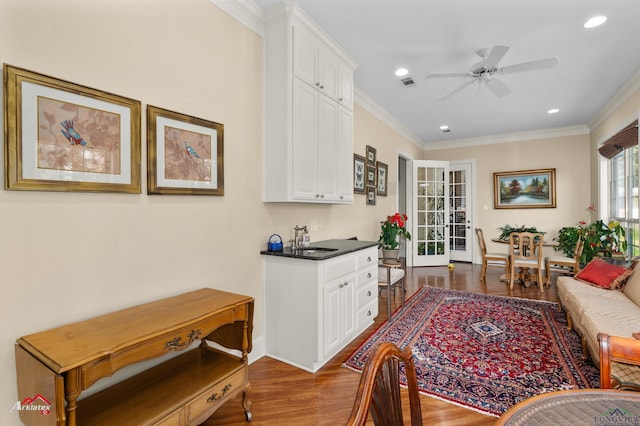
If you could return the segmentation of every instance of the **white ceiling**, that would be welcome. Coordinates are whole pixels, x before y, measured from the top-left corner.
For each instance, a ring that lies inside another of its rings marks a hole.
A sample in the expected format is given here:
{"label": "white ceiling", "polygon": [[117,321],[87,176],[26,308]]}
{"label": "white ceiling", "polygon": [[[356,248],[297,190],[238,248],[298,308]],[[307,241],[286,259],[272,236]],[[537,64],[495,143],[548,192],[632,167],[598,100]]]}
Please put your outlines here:
{"label": "white ceiling", "polygon": [[[356,87],[384,109],[428,147],[464,139],[588,125],[625,84],[640,78],[640,0],[296,0],[297,4],[350,54],[359,64],[354,76]],[[472,85],[446,101],[436,100],[466,81],[462,79],[424,79],[429,73],[466,72],[481,59],[475,51],[496,45],[505,45],[511,47],[498,65],[502,66],[556,56],[560,61],[555,68],[500,76],[513,92],[499,99],[484,86]],[[417,85],[404,88],[393,72],[399,66],[406,67]],[[608,17],[607,23],[597,28],[587,30],[582,26],[588,18],[602,14]],[[254,0],[257,4],[265,9],[281,0]],[[447,124],[452,131],[444,134],[438,127]],[[560,113],[549,115],[546,110],[559,107]]]}

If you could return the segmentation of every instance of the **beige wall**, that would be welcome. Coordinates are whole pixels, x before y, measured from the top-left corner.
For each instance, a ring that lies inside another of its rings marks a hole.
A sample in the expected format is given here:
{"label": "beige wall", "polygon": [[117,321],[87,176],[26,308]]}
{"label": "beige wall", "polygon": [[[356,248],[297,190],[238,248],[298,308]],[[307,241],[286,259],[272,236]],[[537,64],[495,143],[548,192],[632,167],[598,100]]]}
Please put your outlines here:
{"label": "beige wall", "polygon": [[[579,220],[583,220],[590,202],[590,173],[589,166],[590,150],[589,135],[585,134],[508,143],[504,143],[426,152],[425,158],[436,160],[475,160],[475,176],[476,192],[474,201],[476,209],[476,219],[475,226],[483,229],[489,251],[505,251],[505,246],[487,241],[499,235],[498,228],[507,224],[512,226],[519,225],[534,226],[547,233],[544,238],[553,239],[562,226],[575,226]],[[497,172],[539,169],[556,168],[556,189],[557,193],[556,208],[530,209],[494,209],[493,173]]]}
{"label": "beige wall", "polygon": [[[366,143],[378,149],[378,159],[389,164],[390,196],[379,198],[377,207],[366,206],[364,195],[356,195],[352,206],[266,204],[261,202],[263,115],[262,84],[263,50],[262,38],[206,0],[96,0],[88,2],[68,0],[0,0],[0,62],[142,101],[142,159],[146,158],[146,106],[150,104],[225,124],[225,193],[224,197],[148,196],[144,182],[142,195],[0,191],[0,371],[0,425],[18,425],[18,414],[8,412],[17,400],[13,347],[15,340],[22,335],[205,286],[251,295],[256,299],[254,357],[259,356],[264,346],[262,251],[271,232],[280,233],[286,240],[295,224],[311,226],[311,241],[357,235],[361,239],[378,239],[378,222],[396,208],[397,152],[419,156],[421,151],[361,107],[354,109],[354,151],[364,155]],[[147,175],[144,159],[141,174]]]}

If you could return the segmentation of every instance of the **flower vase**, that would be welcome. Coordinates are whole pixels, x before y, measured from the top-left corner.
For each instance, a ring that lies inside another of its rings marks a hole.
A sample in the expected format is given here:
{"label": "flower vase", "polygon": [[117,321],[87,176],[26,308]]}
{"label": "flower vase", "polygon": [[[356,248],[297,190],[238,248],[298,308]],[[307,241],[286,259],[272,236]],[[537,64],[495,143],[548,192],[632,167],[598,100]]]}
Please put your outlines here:
{"label": "flower vase", "polygon": [[382,249],[383,262],[392,264],[394,263],[398,263],[399,255],[399,249]]}

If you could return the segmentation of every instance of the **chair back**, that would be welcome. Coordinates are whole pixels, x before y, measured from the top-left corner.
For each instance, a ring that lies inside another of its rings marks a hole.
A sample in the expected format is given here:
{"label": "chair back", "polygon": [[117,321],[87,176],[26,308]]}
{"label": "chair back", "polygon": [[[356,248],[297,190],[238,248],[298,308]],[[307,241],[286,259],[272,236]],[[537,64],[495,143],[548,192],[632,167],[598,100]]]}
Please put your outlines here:
{"label": "chair back", "polygon": [[[599,344],[600,366],[600,387],[603,389],[615,389],[640,391],[640,358],[640,340],[633,338],[629,338],[617,336],[610,336],[605,333],[598,333]],[[612,374],[612,365],[616,368],[615,374]],[[619,367],[614,363],[620,363]]]}
{"label": "chair back", "polygon": [[583,239],[579,237],[576,243],[576,246],[574,250],[574,255],[573,257],[579,265],[580,259],[581,258],[584,247],[584,241]]}
{"label": "chair back", "polygon": [[481,228],[475,228],[475,230],[480,247],[482,256],[486,255],[487,251],[486,244],[484,239],[483,232]]}
{"label": "chair back", "polygon": [[539,233],[521,232],[515,232],[510,234],[510,253],[511,259],[514,264],[523,263],[533,263],[542,264],[543,234]]}
{"label": "chair back", "polygon": [[360,381],[352,411],[347,422],[347,426],[358,426],[366,424],[367,417],[370,413],[375,426],[389,426],[404,425],[403,417],[399,375],[401,362],[405,363],[412,426],[422,425],[422,416],[415,368],[410,347],[406,348],[402,351],[391,342],[382,342],[373,350],[366,362]]}

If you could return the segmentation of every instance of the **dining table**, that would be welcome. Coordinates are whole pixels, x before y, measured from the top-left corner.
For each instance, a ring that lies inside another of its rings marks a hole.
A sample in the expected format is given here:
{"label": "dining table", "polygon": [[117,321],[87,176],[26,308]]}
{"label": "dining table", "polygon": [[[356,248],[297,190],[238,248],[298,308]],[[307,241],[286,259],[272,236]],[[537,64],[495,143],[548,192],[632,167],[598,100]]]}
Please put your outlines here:
{"label": "dining table", "polygon": [[[522,282],[525,287],[529,288],[533,282],[534,284],[536,280],[535,275],[530,273],[528,268],[520,268],[519,272],[517,275],[517,279]],[[543,247],[556,247],[560,244],[554,240],[547,241],[543,239]],[[510,240],[508,239],[494,238],[490,241],[502,244],[510,245]],[[509,278],[508,274],[504,274],[500,276],[500,281],[509,282]],[[544,278],[543,277],[544,283],[542,284],[547,285],[548,283],[548,277]]]}
{"label": "dining table", "polygon": [[498,426],[523,426],[552,425],[557,426],[572,425],[640,425],[640,392],[626,391],[607,389],[574,389],[548,392],[524,400],[509,408],[493,425]]}

